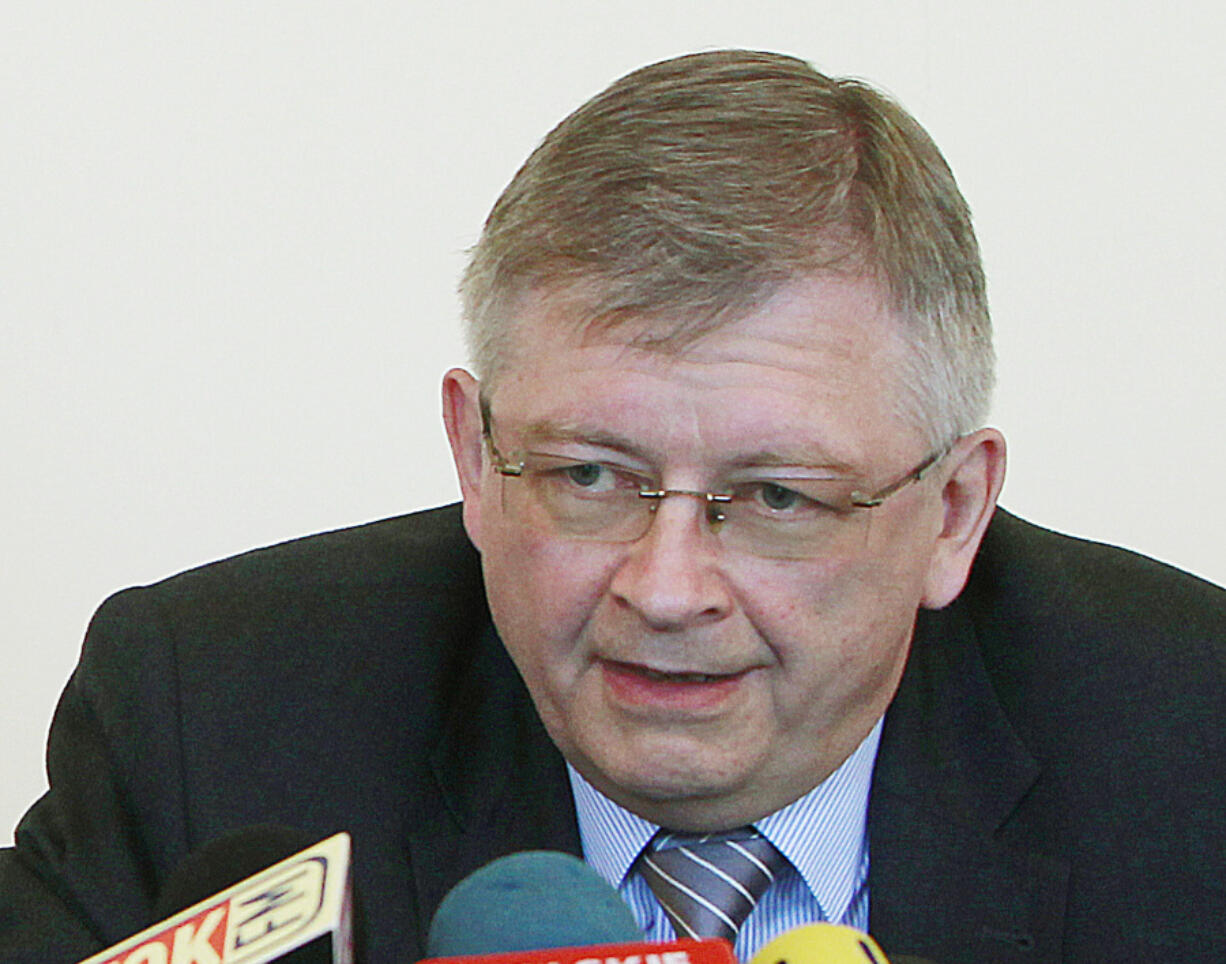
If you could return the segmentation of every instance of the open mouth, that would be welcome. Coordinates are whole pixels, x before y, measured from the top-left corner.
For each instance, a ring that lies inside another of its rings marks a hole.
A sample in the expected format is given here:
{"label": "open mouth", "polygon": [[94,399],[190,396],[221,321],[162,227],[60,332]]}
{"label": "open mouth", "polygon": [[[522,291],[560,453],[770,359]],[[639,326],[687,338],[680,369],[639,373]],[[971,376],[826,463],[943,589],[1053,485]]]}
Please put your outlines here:
{"label": "open mouth", "polygon": [[644,665],[610,660],[606,664],[618,672],[633,674],[647,680],[658,682],[680,684],[706,684],[724,682],[742,676],[744,671],[721,673],[711,673],[692,671],[671,671],[652,668]]}
{"label": "open mouth", "polygon": [[735,677],[738,673],[720,674],[714,674],[694,672],[677,672],[661,671],[645,667],[626,664],[617,664],[623,669],[637,673],[648,679],[662,682],[685,683],[709,683],[722,681]]}
{"label": "open mouth", "polygon": [[641,664],[616,661],[603,661],[603,672],[608,694],[615,704],[632,713],[644,713],[658,722],[661,714],[674,721],[691,721],[722,712],[742,689],[741,682],[750,671],[744,670],[729,673],[667,670],[645,666]]}

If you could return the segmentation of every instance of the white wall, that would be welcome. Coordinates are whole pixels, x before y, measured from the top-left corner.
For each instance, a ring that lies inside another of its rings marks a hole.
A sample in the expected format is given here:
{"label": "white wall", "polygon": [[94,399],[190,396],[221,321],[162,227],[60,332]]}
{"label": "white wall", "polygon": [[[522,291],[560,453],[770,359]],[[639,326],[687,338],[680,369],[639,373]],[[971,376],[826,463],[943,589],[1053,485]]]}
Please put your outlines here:
{"label": "white wall", "polygon": [[1005,504],[1042,523],[1142,549],[1221,582],[1226,581],[1221,304],[1224,299],[1223,45],[1226,17],[1216,5],[1093,1],[1020,4],[980,0],[882,3],[522,0],[517,2],[78,2],[21,3],[0,16],[0,532],[0,646],[8,671],[0,682],[0,840],[41,789],[44,731],[92,610],[108,592],[256,545],[450,500],[455,493],[439,423],[438,377],[461,357],[453,289],[462,255],[498,192],[539,137],[579,102],[634,66],[682,52],[732,44],[797,52],[828,72],[864,76],[899,96],[941,143],[976,213],[991,284],[1002,366],[995,418],[1013,443]]}

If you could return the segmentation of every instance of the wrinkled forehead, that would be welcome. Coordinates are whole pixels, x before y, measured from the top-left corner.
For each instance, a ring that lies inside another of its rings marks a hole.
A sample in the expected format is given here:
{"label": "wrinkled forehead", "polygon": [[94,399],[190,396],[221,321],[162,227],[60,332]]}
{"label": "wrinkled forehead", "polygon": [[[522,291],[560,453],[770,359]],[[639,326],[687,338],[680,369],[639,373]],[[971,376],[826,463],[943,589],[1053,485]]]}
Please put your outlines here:
{"label": "wrinkled forehead", "polygon": [[[484,373],[488,388],[509,374],[530,368],[549,352],[599,346],[622,346],[629,352],[657,355],[661,362],[709,353],[715,344],[738,344],[753,351],[774,344],[781,352],[819,346],[844,355],[859,350],[872,365],[903,358],[908,348],[903,327],[891,305],[888,286],[873,274],[858,269],[828,270],[801,277],[793,276],[721,299],[682,309],[626,306],[608,308],[602,285],[589,281],[531,288],[518,294],[505,305],[496,370]],[[781,306],[789,314],[784,326],[779,325]]]}
{"label": "wrinkled forehead", "polygon": [[[586,301],[554,292],[539,292],[520,303],[502,369],[481,391],[485,404],[526,422],[578,424],[584,419],[627,422],[673,442],[687,437],[680,427],[688,423],[698,435],[746,438],[758,430],[785,437],[805,433],[824,438],[851,457],[880,447],[894,448],[917,434],[901,403],[908,351],[881,289],[874,280],[855,276],[825,274],[785,283],[758,304],[697,326],[684,317],[622,313],[618,318],[592,318]],[[675,431],[666,431],[663,421],[676,423]]]}

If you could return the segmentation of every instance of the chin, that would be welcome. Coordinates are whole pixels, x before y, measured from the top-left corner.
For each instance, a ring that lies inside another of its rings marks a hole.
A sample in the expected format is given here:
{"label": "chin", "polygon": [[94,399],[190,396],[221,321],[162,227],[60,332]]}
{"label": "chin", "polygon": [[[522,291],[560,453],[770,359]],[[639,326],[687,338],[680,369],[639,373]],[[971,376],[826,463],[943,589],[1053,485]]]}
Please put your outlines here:
{"label": "chin", "polygon": [[634,806],[622,800],[631,800],[652,805],[652,809],[691,805],[735,797],[741,792],[746,781],[743,759],[735,769],[722,753],[715,760],[694,751],[676,748],[670,751],[642,752],[620,760],[602,761],[607,765],[599,767],[600,782],[592,781],[607,795],[633,810]]}

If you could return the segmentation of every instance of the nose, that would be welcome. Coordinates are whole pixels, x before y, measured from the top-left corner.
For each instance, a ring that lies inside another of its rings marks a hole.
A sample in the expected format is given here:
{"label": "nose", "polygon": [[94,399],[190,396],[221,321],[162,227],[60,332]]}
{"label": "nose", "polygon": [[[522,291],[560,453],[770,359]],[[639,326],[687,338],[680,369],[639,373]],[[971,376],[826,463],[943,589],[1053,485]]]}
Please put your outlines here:
{"label": "nose", "polygon": [[626,556],[614,574],[609,589],[619,604],[635,611],[648,626],[656,631],[675,632],[715,622],[727,616],[733,606],[733,598],[720,566],[719,547],[706,519],[707,505],[699,499],[670,498],[660,501],[649,529],[640,539],[629,545]]}

